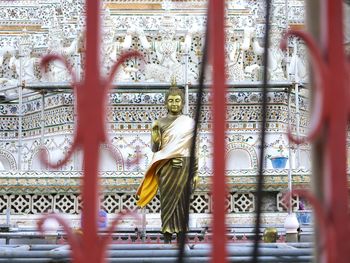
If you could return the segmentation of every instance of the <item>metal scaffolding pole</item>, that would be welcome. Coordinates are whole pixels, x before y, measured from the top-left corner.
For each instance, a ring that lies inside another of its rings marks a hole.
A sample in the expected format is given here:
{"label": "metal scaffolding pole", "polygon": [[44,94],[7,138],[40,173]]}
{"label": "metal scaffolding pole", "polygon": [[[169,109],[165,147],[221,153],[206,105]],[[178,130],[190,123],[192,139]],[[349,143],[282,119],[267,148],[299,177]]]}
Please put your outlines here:
{"label": "metal scaffolding pole", "polygon": [[42,108],[41,106],[41,129],[40,144],[41,148],[44,144],[44,136],[45,130],[44,132],[45,126],[45,117],[44,113],[45,107],[45,93],[43,90],[41,93]]}
{"label": "metal scaffolding pole", "polygon": [[19,60],[20,66],[19,71],[19,75],[18,96],[19,101],[18,106],[18,156],[17,160],[18,164],[17,166],[18,170],[22,170],[22,129],[23,113],[22,108],[23,110],[23,77],[22,79],[23,71],[23,55],[22,42],[19,46]]}
{"label": "metal scaffolding pole", "polygon": [[[299,95],[299,84],[297,83],[294,84],[295,96],[295,106],[296,124],[296,134],[297,138],[300,138],[300,114]],[[296,167],[297,169],[300,168],[300,146],[298,143],[296,146]]]}
{"label": "metal scaffolding pole", "polygon": [[[288,191],[291,192],[292,192],[292,172],[291,153],[291,144],[289,139],[288,142],[288,165],[289,163],[288,172]],[[288,113],[287,111],[288,117],[288,129],[291,129],[291,86],[288,90]],[[289,197],[288,203],[289,201],[288,214],[291,215],[293,211],[292,203],[292,199],[293,197],[291,194]]]}
{"label": "metal scaffolding pole", "polygon": [[[75,71],[78,83],[81,79],[81,55],[80,53],[76,51],[75,55],[74,53],[75,67]],[[79,161],[79,156],[77,152],[76,151],[73,155],[73,165],[75,170],[80,170],[82,169],[81,165]],[[74,116],[73,117],[74,125],[76,124],[77,116],[77,106],[76,108],[77,103],[75,93],[73,93],[74,100],[73,107],[73,112]]]}
{"label": "metal scaffolding pole", "polygon": [[184,114],[189,114],[189,93],[188,76],[188,58],[189,56],[187,48],[186,49],[184,56],[184,78],[185,96],[185,101]]}

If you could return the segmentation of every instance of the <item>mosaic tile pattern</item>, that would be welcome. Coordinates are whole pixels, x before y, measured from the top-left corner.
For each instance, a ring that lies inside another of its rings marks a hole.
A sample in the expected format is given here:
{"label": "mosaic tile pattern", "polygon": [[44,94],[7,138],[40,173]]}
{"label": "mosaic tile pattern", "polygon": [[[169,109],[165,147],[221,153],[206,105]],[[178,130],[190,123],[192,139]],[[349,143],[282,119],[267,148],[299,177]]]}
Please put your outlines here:
{"label": "mosaic tile pattern", "polygon": [[[43,105],[39,94],[25,100],[21,112],[17,103],[0,104],[0,161],[4,169],[12,172],[0,172],[0,214],[10,209],[13,214],[35,214],[56,211],[77,215],[81,209],[79,189],[82,162],[81,153],[77,152],[61,171],[45,171],[38,157],[39,147],[44,146],[52,162],[59,162],[71,146],[75,125],[74,94],[68,93],[46,94]],[[165,114],[164,97],[165,89],[152,88],[152,77],[168,84],[166,75],[153,76],[156,68],[163,65],[162,58],[157,47],[165,36],[161,31],[164,16],[159,13],[132,15],[112,8],[110,18],[105,12],[103,41],[101,52],[105,63],[104,72],[108,72],[113,61],[112,53],[120,54],[122,44],[131,24],[141,29],[151,44],[151,49],[145,49],[138,32],[131,37],[131,47],[144,53],[146,64],[142,66],[139,60],[129,60],[123,67],[141,70],[126,75],[128,83],[149,81],[148,88],[141,89],[136,85],[128,90],[112,90],[109,99],[109,112],[107,116],[107,128],[111,147],[101,146],[102,158],[101,172],[104,194],[102,205],[109,213],[136,209],[134,192],[151,158],[149,131],[151,122]],[[1,1],[0,6],[0,26],[9,34],[0,34],[0,48],[13,47],[12,51],[5,55],[0,66],[0,78],[18,81],[18,70],[11,65],[11,60],[19,59],[19,45],[28,49],[32,52],[25,58],[27,63],[32,64],[35,81],[48,83],[54,70],[50,66],[49,75],[42,74],[38,67],[39,58],[50,49],[49,43],[56,38],[60,39],[60,49],[67,51],[80,38],[84,23],[84,1],[28,0],[24,1]],[[244,80],[254,84],[243,87],[231,87],[227,97],[227,146],[225,150],[228,156],[228,185],[231,191],[226,203],[228,213],[245,213],[254,212],[254,192],[256,180],[255,175],[259,161],[264,162],[266,169],[272,168],[269,159],[258,160],[261,111],[261,94],[255,81],[262,77],[259,73],[252,75],[242,75],[238,81]],[[204,7],[204,0],[174,2],[174,10],[195,10],[194,14],[178,14],[174,19],[177,31],[172,39],[173,63],[179,67],[178,83],[186,82],[183,75],[185,59],[188,55],[188,81],[196,83],[202,55],[203,29],[206,23]],[[206,214],[212,211],[210,184],[212,154],[211,113],[211,93],[207,90],[204,95],[199,138],[199,160],[200,184],[192,199],[191,208],[192,213]],[[268,155],[285,154],[289,146],[286,136],[288,99],[285,85],[273,87],[268,95],[268,116],[266,149]],[[227,55],[233,50],[235,43],[241,43],[245,36],[244,28],[250,25],[255,26],[255,37],[261,40],[264,31],[263,18],[263,5],[258,0],[246,0],[239,8],[235,6],[239,1],[228,2],[229,12],[227,22],[235,28],[227,37]],[[283,205],[277,194],[287,186],[287,170],[266,170],[266,191],[271,194],[266,211],[280,211]],[[287,27],[285,0],[275,0],[273,4],[273,24],[283,29]],[[250,46],[247,50],[239,53],[237,64],[241,69],[254,64],[261,65],[261,58]],[[289,0],[288,15],[290,23],[302,24],[304,12],[303,1]],[[303,96],[299,96],[301,134],[306,133],[309,122],[309,101]],[[84,56],[80,53],[65,53],[74,69],[79,70],[84,64]],[[309,182],[309,172],[299,171],[292,175],[296,185],[306,186]],[[146,2],[139,0],[110,0],[104,2],[111,7],[115,4],[127,4],[134,7]],[[191,44],[186,52],[183,47],[186,35],[195,23],[198,27],[197,31],[191,33]],[[196,95],[190,86],[189,103],[189,113],[193,116]],[[155,198],[147,208],[148,213],[159,213],[159,199]],[[22,115],[23,142],[17,143],[20,111]],[[292,129],[295,130],[295,102],[292,94]],[[18,166],[18,151],[21,151],[21,172],[14,171]],[[310,150],[308,145],[302,145],[301,150],[308,157]],[[290,160],[296,158],[297,149],[292,145]],[[237,81],[229,67],[227,72],[230,81]],[[150,0],[146,3],[158,4],[161,9],[162,0]],[[237,157],[245,169],[235,169]],[[142,157],[136,165],[133,161],[138,154]],[[110,158],[110,152],[114,152],[118,159]],[[24,27],[28,28],[26,35],[21,31]],[[228,56],[228,64],[235,62]],[[61,80],[70,80],[66,75]],[[0,92],[6,86],[0,85]],[[44,106],[44,116],[40,115]]]}
{"label": "mosaic tile pattern", "polygon": [[[80,177],[83,173],[73,172],[2,172],[0,175],[0,182],[2,186],[0,190],[0,213],[5,213],[6,209],[10,208],[12,214],[32,214],[55,211],[71,214],[75,214],[79,213],[81,208],[79,192]],[[128,209],[132,210],[136,209],[134,194],[141,179],[143,174],[139,172],[103,172],[101,175],[101,182],[104,194],[102,200],[102,206],[110,213],[114,213]],[[256,174],[248,170],[241,170],[243,171],[228,172],[227,178],[230,193],[228,197],[228,213],[255,212],[255,207],[254,202],[255,198],[254,194],[256,179]],[[192,197],[191,206],[191,211],[194,213],[207,214],[212,212],[210,189],[211,174],[205,173],[200,173],[200,178],[198,186],[195,193]],[[287,171],[266,170],[264,173],[266,180],[266,190],[275,193],[276,197],[268,201],[275,202],[276,211],[283,211],[283,203],[281,197],[287,183],[288,177]],[[303,188],[308,185],[310,177],[309,171],[297,170],[293,170],[293,184]],[[159,213],[160,205],[158,196],[147,207],[147,213]],[[300,200],[301,199],[297,198],[294,204],[297,208]],[[268,212],[271,212],[271,208],[266,208]]]}

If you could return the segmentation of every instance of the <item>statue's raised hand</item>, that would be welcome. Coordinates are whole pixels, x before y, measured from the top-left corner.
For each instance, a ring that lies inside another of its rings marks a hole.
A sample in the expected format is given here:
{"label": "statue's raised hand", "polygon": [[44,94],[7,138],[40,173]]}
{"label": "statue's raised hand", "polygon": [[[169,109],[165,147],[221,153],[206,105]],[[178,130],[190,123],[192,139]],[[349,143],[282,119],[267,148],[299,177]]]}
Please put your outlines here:
{"label": "statue's raised hand", "polygon": [[156,119],[152,124],[151,134],[152,142],[152,151],[154,152],[159,150],[161,145],[161,135],[159,123]]}

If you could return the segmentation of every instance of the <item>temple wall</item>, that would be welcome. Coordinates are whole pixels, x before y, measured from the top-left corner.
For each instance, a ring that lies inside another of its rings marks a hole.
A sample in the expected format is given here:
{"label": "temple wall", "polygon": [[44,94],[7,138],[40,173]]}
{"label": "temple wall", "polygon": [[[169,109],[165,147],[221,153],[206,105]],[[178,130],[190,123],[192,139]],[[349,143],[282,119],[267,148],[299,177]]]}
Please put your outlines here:
{"label": "temple wall", "polygon": [[[101,145],[102,157],[101,171],[145,171],[152,157],[152,153],[150,149],[150,127],[153,120],[165,115],[164,98],[165,89],[151,92],[119,91],[110,95],[110,102],[108,109],[106,128],[108,132],[109,144]],[[42,98],[35,98],[24,103],[23,130],[21,156],[21,170],[41,170],[46,168],[40,166],[38,152],[41,145],[48,151],[49,160],[56,163],[60,161],[71,146],[75,127],[75,119],[72,93],[64,94],[46,94],[44,100],[44,110],[42,111]],[[226,149],[228,170],[258,169],[259,135],[261,116],[261,107],[259,103],[262,94],[251,84],[244,88],[230,88],[227,97],[227,126]],[[288,123],[288,95],[284,87],[272,87],[269,98],[267,125],[266,156],[284,156],[289,157],[288,141],[286,134]],[[18,148],[15,144],[18,137],[14,128],[18,126],[18,105],[12,104],[0,105],[4,110],[0,120],[3,125],[0,134],[3,140],[0,144],[3,151],[0,156],[14,167],[18,167]],[[211,172],[212,152],[211,113],[210,92],[206,92],[202,111],[199,138],[199,170],[205,172]],[[308,99],[299,96],[301,117],[300,128],[302,132],[306,132],[308,123]],[[71,161],[59,170],[82,170],[82,154],[78,151]],[[189,113],[193,115],[196,93],[189,92]],[[292,146],[290,156],[292,168],[298,168],[296,162],[296,147]],[[304,157],[308,157],[309,153],[308,145],[299,147]],[[271,161],[264,160],[266,169],[272,169]],[[139,164],[132,164],[137,155],[142,155]],[[304,160],[303,168],[309,168],[308,161]],[[295,118],[292,118],[291,125],[295,131]],[[296,106],[292,103],[291,108],[292,116]],[[118,160],[112,159],[114,153]],[[290,167],[288,162],[286,168]]]}
{"label": "temple wall", "polygon": [[[23,119],[22,171],[11,170],[0,172],[0,183],[3,187],[0,193],[0,213],[5,214],[10,209],[13,220],[21,221],[21,217],[29,216],[30,220],[25,222],[29,224],[34,222],[37,214],[55,211],[71,215],[74,224],[78,224],[81,205],[79,191],[82,163],[82,152],[76,152],[71,160],[58,171],[48,171],[41,163],[37,154],[41,143],[47,151],[50,161],[58,162],[68,150],[72,143],[75,125],[73,99],[71,93],[49,94],[44,97],[45,106],[43,111],[40,96],[24,103],[25,112]],[[107,124],[108,135],[110,144],[101,146],[101,164],[100,168],[103,191],[101,205],[110,215],[123,211],[132,211],[136,209],[134,194],[152,157],[150,149],[150,125],[153,120],[165,114],[163,95],[167,88],[163,88],[147,92],[123,91],[115,91],[110,96]],[[230,88],[227,97],[228,110],[227,115],[227,146],[224,150],[227,154],[227,175],[229,191],[227,202],[229,222],[235,223],[239,217],[252,223],[255,209],[255,191],[256,175],[258,167],[259,135],[261,116],[261,94],[254,85],[250,86]],[[192,198],[192,224],[199,226],[209,224],[212,210],[210,190],[212,171],[212,133],[210,91],[205,92],[199,138],[199,172],[200,180],[196,192]],[[287,115],[288,101],[285,87],[274,86],[269,94],[266,152],[267,156],[281,155],[288,156],[292,161],[292,168],[297,168],[295,161],[297,148],[292,148],[290,157],[286,132],[288,121]],[[263,208],[266,218],[278,213],[274,218],[275,223],[281,223],[286,206],[282,198],[282,192],[286,190],[288,185],[288,161],[285,169],[273,169],[269,158],[265,158],[265,200]],[[0,158],[12,161],[16,167],[18,150],[15,146],[16,137],[6,137],[3,129]],[[160,207],[159,199],[157,196],[147,208],[148,226],[158,226]],[[298,168],[292,170],[293,184],[298,187],[308,187],[310,171]],[[305,119],[302,123],[301,130],[306,132],[308,100],[300,96],[301,114]],[[189,111],[192,116],[196,94],[190,88],[189,99]],[[6,112],[16,123],[19,117],[12,114],[11,107],[7,103],[3,108],[10,109]],[[301,201],[296,195],[293,208],[298,209]],[[300,148],[309,156],[309,149],[307,145]],[[134,162],[137,155],[141,156],[139,162]],[[8,118],[5,113],[0,120]],[[293,103],[292,111],[296,109]],[[40,118],[43,113],[44,121]]]}
{"label": "temple wall", "polygon": [[[38,153],[40,146],[45,149],[51,162],[58,163],[71,147],[77,118],[74,107],[74,97],[69,87],[70,77],[63,66],[56,63],[48,68],[48,74],[41,73],[39,66],[40,57],[48,53],[62,55],[68,60],[79,77],[84,77],[84,43],[82,37],[85,24],[83,1],[47,0],[30,0],[26,1],[1,1],[0,6],[0,183],[0,214],[11,213],[12,222],[23,221],[31,225],[41,213],[58,212],[67,214],[76,224],[80,218],[81,200],[79,194],[80,179],[82,175],[82,153],[77,150],[67,164],[55,171],[49,170],[40,162]],[[227,199],[228,223],[252,223],[255,210],[255,190],[256,176],[259,162],[264,162],[265,187],[263,213],[265,222],[283,223],[286,211],[282,193],[288,186],[288,168],[292,168],[293,184],[298,187],[308,187],[310,179],[310,145],[290,146],[286,134],[288,123],[288,106],[291,112],[291,126],[293,133],[297,133],[296,115],[300,114],[300,135],[307,134],[309,105],[307,91],[303,87],[296,105],[295,82],[302,87],[307,81],[307,61],[303,45],[296,39],[290,41],[287,53],[282,53],[279,49],[280,36],[288,26],[300,27],[303,23],[304,9],[302,0],[290,0],[286,8],[284,0],[273,0],[272,37],[270,52],[274,67],[268,69],[271,86],[268,96],[267,136],[265,145],[266,159],[259,160],[260,142],[262,58],[261,53],[264,19],[262,1],[251,0],[241,1],[227,1],[227,72],[228,79],[226,149],[221,149],[227,153],[227,176],[229,191]],[[101,146],[101,163],[100,167],[102,186],[101,206],[111,215],[123,211],[132,211],[136,210],[134,193],[152,157],[150,149],[150,125],[153,120],[165,114],[164,95],[174,77],[178,85],[189,89],[188,100],[189,115],[193,116],[206,22],[206,4],[203,0],[170,2],[157,0],[144,1],[132,0],[125,1],[109,0],[102,5],[101,70],[107,76],[116,59],[126,50],[135,49],[144,55],[145,60],[129,59],[116,75],[110,95],[106,125],[109,143]],[[210,89],[206,88],[201,116],[198,153],[200,182],[192,198],[191,221],[194,226],[209,225],[212,206],[210,190],[212,171],[212,135],[211,94]],[[159,226],[159,200],[157,196],[147,208],[148,226]],[[275,156],[289,157],[284,169],[273,169],[271,159]],[[297,211],[303,201],[296,195],[292,205]],[[206,75],[206,83],[210,83],[210,66]],[[293,58],[298,70],[289,66]],[[133,162],[137,156],[141,157],[137,163]]]}

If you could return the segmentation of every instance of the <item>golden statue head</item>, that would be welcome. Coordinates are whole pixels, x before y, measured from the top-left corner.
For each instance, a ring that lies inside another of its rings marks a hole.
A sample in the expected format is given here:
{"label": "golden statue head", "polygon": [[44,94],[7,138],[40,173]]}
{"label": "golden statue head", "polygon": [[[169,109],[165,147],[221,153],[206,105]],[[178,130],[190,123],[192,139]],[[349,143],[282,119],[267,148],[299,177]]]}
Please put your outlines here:
{"label": "golden statue head", "polygon": [[175,86],[171,86],[165,96],[165,104],[169,113],[173,115],[176,115],[181,114],[184,106],[185,101],[185,97],[183,91],[177,87]]}
{"label": "golden statue head", "polygon": [[275,243],[277,241],[278,235],[277,229],[274,227],[269,227],[265,228],[263,235],[263,241],[266,243]]}

